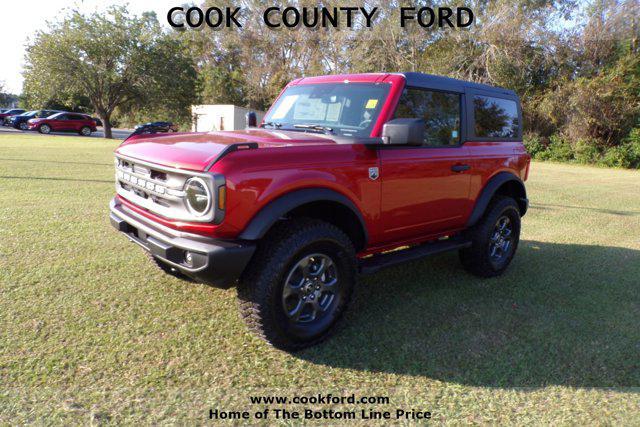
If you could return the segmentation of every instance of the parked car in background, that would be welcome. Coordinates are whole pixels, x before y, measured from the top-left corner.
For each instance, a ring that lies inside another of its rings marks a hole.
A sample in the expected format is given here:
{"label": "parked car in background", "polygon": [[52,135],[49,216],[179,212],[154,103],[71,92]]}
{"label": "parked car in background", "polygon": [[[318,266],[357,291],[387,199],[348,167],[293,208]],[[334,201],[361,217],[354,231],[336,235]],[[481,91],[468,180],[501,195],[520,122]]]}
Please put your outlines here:
{"label": "parked car in background", "polygon": [[136,126],[133,134],[145,134],[162,133],[177,132],[178,128],[171,122],[157,121],[159,122],[151,122],[139,125]]}
{"label": "parked car in background", "polygon": [[7,124],[6,121],[7,118],[14,115],[18,115],[23,113],[26,111],[23,109],[9,109],[0,113],[0,124],[5,125]]}
{"label": "parked car in background", "polygon": [[41,118],[45,118],[49,117],[54,114],[62,112],[57,110],[36,110],[23,113],[19,115],[11,116],[5,119],[8,123],[7,124],[17,129],[28,130],[28,120],[32,119]]}
{"label": "parked car in background", "polygon": [[96,124],[96,126],[101,127],[103,126],[103,123],[100,118],[96,117],[91,117],[94,121]]}
{"label": "parked car in background", "polygon": [[94,120],[89,116],[85,114],[77,113],[60,112],[46,118],[37,118],[28,120],[28,128],[31,130],[37,130],[41,133],[48,134],[53,131],[72,132],[76,132],[84,136],[90,136],[92,132],[97,131],[96,124]]}

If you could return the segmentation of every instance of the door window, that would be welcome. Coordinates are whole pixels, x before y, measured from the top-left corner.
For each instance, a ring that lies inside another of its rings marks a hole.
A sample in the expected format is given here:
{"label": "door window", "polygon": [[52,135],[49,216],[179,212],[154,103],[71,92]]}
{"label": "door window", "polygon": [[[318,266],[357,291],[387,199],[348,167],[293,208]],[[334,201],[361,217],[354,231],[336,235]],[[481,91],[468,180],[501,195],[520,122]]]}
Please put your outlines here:
{"label": "door window", "polygon": [[395,115],[396,118],[420,118],[425,120],[424,145],[429,146],[454,146],[460,144],[460,110],[460,95],[454,93],[426,90],[414,88],[406,88],[401,96]]}

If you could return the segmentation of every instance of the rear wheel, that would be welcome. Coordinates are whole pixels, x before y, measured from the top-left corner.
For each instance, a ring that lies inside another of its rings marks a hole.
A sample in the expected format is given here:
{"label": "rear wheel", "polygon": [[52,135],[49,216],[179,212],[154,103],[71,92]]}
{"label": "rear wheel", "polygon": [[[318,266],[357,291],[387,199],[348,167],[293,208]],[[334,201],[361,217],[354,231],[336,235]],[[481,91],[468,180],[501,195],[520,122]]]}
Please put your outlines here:
{"label": "rear wheel", "polygon": [[48,134],[51,132],[51,128],[49,125],[45,124],[39,126],[38,131],[43,134]]}
{"label": "rear wheel", "polygon": [[465,269],[475,275],[482,277],[492,277],[502,274],[510,264],[519,243],[520,229],[520,214],[518,206],[515,200],[509,197],[501,196],[496,196],[479,223],[469,230],[472,246],[459,252],[460,259]]}
{"label": "rear wheel", "polygon": [[355,281],[355,251],[351,242],[344,232],[332,225],[321,221],[309,219],[297,219],[280,224],[263,239],[251,263],[241,278],[238,288],[238,295],[241,313],[251,330],[277,348],[293,351],[315,345],[328,337],[335,329],[350,301]]}

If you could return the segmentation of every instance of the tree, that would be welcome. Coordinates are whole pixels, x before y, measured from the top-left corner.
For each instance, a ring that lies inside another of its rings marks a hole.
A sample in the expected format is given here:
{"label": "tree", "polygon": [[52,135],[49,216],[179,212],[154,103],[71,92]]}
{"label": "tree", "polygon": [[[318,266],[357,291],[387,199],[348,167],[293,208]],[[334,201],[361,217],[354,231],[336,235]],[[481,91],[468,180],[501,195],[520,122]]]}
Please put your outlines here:
{"label": "tree", "polygon": [[8,95],[9,94],[5,93],[4,82],[2,81],[0,81],[0,106],[4,106],[7,103],[8,99]]}
{"label": "tree", "polygon": [[51,24],[48,30],[37,33],[34,41],[27,49],[26,59],[24,93],[28,104],[40,106],[53,101],[69,105],[75,97],[87,96],[97,115],[102,119],[106,138],[111,138],[112,115],[116,109],[127,111],[137,110],[166,111],[171,110],[173,114],[183,117],[188,114],[188,107],[195,102],[197,76],[191,59],[184,54],[176,40],[162,31],[155,14],[146,12],[142,17],[130,16],[124,7],[113,7],[103,14],[96,13],[85,16],[74,10],[65,20]]}

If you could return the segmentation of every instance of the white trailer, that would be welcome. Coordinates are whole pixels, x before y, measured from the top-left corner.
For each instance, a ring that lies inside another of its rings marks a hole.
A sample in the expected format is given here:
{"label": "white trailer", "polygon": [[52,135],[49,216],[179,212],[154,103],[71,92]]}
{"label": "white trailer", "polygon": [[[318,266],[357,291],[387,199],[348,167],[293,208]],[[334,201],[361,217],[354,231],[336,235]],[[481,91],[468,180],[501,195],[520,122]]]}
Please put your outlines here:
{"label": "white trailer", "polygon": [[192,130],[195,132],[205,132],[227,130],[239,130],[245,128],[245,117],[248,112],[255,111],[257,119],[257,124],[260,124],[266,112],[252,110],[234,105],[193,105],[192,110],[193,121]]}

